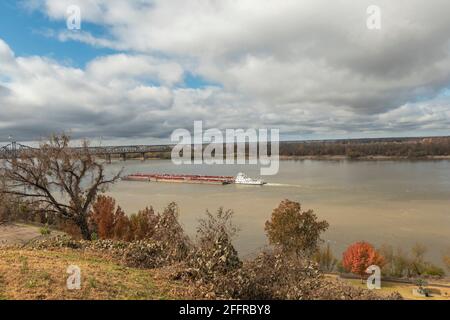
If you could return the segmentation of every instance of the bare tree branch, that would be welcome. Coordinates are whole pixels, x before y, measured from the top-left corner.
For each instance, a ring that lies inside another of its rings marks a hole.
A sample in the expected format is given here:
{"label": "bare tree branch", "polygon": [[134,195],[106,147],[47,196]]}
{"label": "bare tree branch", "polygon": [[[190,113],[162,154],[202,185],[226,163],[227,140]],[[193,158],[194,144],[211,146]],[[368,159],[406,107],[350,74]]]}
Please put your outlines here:
{"label": "bare tree branch", "polygon": [[104,166],[89,152],[88,142],[84,141],[81,149],[72,149],[69,145],[70,139],[66,134],[52,136],[47,143],[42,143],[38,149],[29,150],[21,154],[19,158],[6,160],[1,172],[6,181],[6,187],[1,189],[0,193],[13,195],[19,198],[23,198],[39,207],[45,204],[47,212],[52,212],[73,222],[79,227],[84,239],[90,239],[89,220],[89,214],[91,206],[99,193],[104,191],[111,184],[117,181],[120,177],[121,171],[110,178],[105,174]]}

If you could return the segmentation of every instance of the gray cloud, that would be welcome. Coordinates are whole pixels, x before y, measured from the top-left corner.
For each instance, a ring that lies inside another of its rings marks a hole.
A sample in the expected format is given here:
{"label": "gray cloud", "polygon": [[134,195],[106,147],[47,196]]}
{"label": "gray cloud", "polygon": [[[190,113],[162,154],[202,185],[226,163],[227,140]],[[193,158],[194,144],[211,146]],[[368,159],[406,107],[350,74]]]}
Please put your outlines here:
{"label": "gray cloud", "polygon": [[[100,57],[92,61],[82,70],[63,66],[56,62],[37,57],[32,58],[16,57],[6,43],[0,41],[0,72],[8,77],[8,81],[0,80],[0,137],[14,131],[28,139],[52,130],[71,130],[77,136],[143,138],[148,137],[165,138],[176,128],[191,128],[193,120],[204,120],[209,127],[279,127],[287,135],[295,134],[329,136],[352,134],[362,135],[446,132],[450,123],[450,96],[445,93],[450,84],[450,2],[443,0],[376,1],[382,11],[382,30],[376,31],[366,29],[366,9],[373,1],[275,0],[210,1],[163,0],[145,1],[89,0],[32,0],[28,8],[42,11],[52,19],[64,20],[68,4],[78,4],[82,9],[84,20],[107,28],[110,32],[105,39],[86,33],[54,32],[60,41],[83,41],[91,45],[124,50],[123,54]],[[183,76],[187,71],[219,85],[196,89],[183,88]],[[168,58],[155,58],[162,55]]]}

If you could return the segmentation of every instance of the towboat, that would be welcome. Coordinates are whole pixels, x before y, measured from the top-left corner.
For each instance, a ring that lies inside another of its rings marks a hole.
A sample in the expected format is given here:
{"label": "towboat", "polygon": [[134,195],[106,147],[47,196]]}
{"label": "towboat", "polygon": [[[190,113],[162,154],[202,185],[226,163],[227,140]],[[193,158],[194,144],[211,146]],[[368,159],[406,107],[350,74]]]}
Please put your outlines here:
{"label": "towboat", "polygon": [[249,177],[243,173],[238,173],[238,174],[235,179],[234,183],[236,184],[253,185],[263,185],[267,183],[260,179],[253,179]]}

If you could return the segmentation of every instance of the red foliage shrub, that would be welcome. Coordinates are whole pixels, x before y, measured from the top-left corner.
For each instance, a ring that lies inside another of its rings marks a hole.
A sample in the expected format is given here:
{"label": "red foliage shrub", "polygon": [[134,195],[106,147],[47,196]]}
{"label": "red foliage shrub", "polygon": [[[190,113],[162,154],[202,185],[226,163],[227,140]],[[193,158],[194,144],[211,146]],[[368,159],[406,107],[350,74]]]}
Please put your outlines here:
{"label": "red foliage shrub", "polygon": [[343,254],[342,266],[348,271],[358,275],[362,278],[366,274],[366,270],[369,266],[373,265],[377,265],[381,268],[384,263],[384,259],[375,249],[372,245],[366,242],[357,242],[348,247],[346,251]]}

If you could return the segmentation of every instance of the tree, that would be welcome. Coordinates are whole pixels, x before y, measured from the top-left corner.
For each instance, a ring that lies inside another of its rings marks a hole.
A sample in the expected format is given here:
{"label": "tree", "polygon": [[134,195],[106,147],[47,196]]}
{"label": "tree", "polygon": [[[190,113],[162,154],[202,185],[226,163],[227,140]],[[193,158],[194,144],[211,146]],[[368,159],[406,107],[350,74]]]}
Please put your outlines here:
{"label": "tree", "polygon": [[120,176],[120,172],[110,177],[105,173],[104,167],[89,150],[87,141],[83,141],[81,148],[73,148],[69,146],[70,139],[66,134],[52,136],[47,142],[41,143],[40,147],[23,152],[16,158],[6,159],[2,171],[6,179],[7,187],[1,192],[14,195],[21,198],[25,198],[34,204],[35,208],[43,209],[47,212],[52,213],[63,219],[73,222],[80,230],[82,237],[87,240],[91,240],[91,232],[89,224],[90,209],[98,194],[105,191],[108,186],[118,180]]}
{"label": "tree", "polygon": [[130,223],[130,230],[133,240],[140,240],[150,238],[155,234],[156,229],[160,216],[156,213],[152,207],[148,208],[147,206],[144,210],[140,210],[137,214],[132,214],[129,219]]}
{"label": "tree", "polygon": [[398,277],[400,278],[405,276],[410,277],[412,273],[411,266],[412,265],[411,258],[405,253],[403,249],[399,247],[395,250],[391,245],[383,244],[378,252],[384,257],[383,274],[393,277]]}
{"label": "tree", "polygon": [[4,190],[5,186],[5,181],[4,176],[0,176],[0,225],[10,221],[13,217],[11,217],[12,214],[10,208],[11,210],[11,200],[9,195],[2,192]]}
{"label": "tree", "polygon": [[366,242],[357,242],[348,247],[346,251],[343,253],[343,257],[342,264],[346,271],[351,272],[360,276],[362,281],[363,277],[366,273],[367,268],[372,265],[376,265],[381,268],[384,263],[384,259],[375,249],[372,245]]}
{"label": "tree", "polygon": [[325,248],[319,248],[314,255],[314,261],[316,261],[319,265],[320,269],[324,271],[331,272],[334,270],[338,262],[338,261],[334,256],[330,246],[330,243],[328,242]]}
{"label": "tree", "polygon": [[425,255],[427,251],[427,248],[423,245],[419,243],[417,243],[412,247],[411,251],[412,257],[411,262],[411,266],[414,272],[418,275],[422,275],[424,272],[426,268],[426,263],[424,260]]}
{"label": "tree", "polygon": [[93,204],[92,209],[90,214],[90,218],[93,222],[97,230],[96,229],[99,239],[109,239],[113,238],[114,234],[114,216],[116,204],[115,205],[115,200],[111,197],[99,195],[95,203]]}
{"label": "tree", "polygon": [[320,240],[320,234],[328,228],[329,224],[325,221],[318,221],[316,216],[312,210],[302,211],[300,203],[288,200],[284,200],[280,204],[272,213],[271,220],[266,222],[265,229],[270,243],[280,248],[284,252],[288,254],[295,254],[298,256],[304,255],[309,256],[317,250]]}
{"label": "tree", "polygon": [[444,264],[449,271],[450,271],[450,248],[448,249],[446,254],[444,254],[443,259]]}

